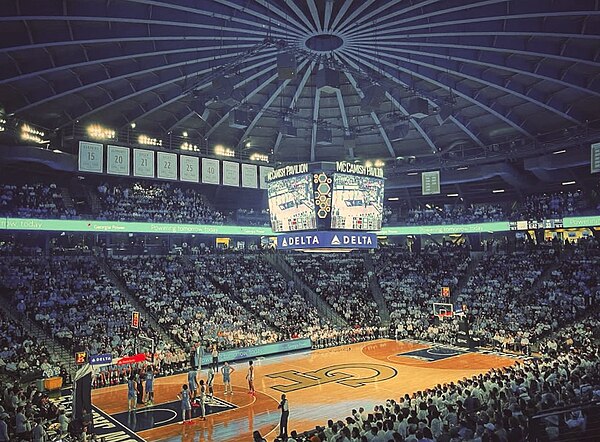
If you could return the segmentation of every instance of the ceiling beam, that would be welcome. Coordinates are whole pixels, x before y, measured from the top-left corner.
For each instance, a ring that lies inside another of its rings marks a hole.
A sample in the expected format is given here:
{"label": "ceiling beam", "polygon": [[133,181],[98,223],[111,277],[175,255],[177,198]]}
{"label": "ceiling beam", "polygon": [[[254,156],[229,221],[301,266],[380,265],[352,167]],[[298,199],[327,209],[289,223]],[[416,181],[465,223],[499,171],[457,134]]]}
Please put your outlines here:
{"label": "ceiling beam", "polygon": [[[249,136],[250,132],[256,125],[262,116],[265,112],[283,91],[290,83],[293,79],[287,79],[280,84],[276,90],[272,93],[248,126],[240,139],[242,141],[246,139]],[[308,63],[308,60],[304,60],[298,68],[297,73],[301,72]]]}

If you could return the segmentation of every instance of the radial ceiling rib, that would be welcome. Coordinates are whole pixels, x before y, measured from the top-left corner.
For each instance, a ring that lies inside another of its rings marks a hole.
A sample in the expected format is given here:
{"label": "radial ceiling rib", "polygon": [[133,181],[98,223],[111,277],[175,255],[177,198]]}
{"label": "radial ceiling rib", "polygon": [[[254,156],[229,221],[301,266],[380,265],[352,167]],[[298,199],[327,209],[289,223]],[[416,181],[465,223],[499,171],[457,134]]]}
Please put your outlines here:
{"label": "radial ceiling rib", "polygon": [[[591,90],[584,84],[586,80],[582,79],[580,84],[565,81],[562,79],[540,73],[541,69],[529,70],[509,66],[510,59],[505,59],[503,64],[486,62],[476,58],[482,58],[480,54],[473,53],[471,58],[466,58],[452,55],[451,60],[494,69],[504,70],[530,77],[555,83],[567,87],[571,87],[585,93],[591,93],[600,97],[600,91]],[[384,51],[379,48],[379,52],[390,51],[396,53],[406,53],[425,56],[443,60],[448,60],[448,54],[444,55],[428,51],[423,51],[409,50],[394,48],[388,48]],[[423,48],[431,45],[425,43],[413,45]],[[362,49],[363,45],[356,44],[355,47]]]}
{"label": "radial ceiling rib", "polygon": [[272,0],[256,0],[256,2],[260,4],[264,7],[270,12],[272,12],[278,15],[283,18],[287,21],[293,23],[304,32],[309,33],[311,32],[311,27],[303,24],[297,21],[292,17],[288,14],[280,9],[275,5],[273,4]]}
{"label": "radial ceiling rib", "polygon": [[[89,88],[134,76],[138,76],[144,74],[155,74],[159,71],[184,66],[189,66],[217,59],[223,59],[235,57],[238,54],[223,54],[225,55],[207,57],[196,60],[192,63],[188,61],[174,63],[163,66],[150,68],[116,76],[80,86],[58,94],[49,96],[36,102],[20,108],[14,111],[15,113],[19,113],[44,103],[72,94],[77,93]],[[155,86],[157,87],[184,79],[197,73],[196,72],[163,82],[162,82]],[[272,53],[267,53],[251,58],[255,59],[269,56]],[[211,70],[212,68],[204,69],[205,72]]]}
{"label": "radial ceiling rib", "polygon": [[[352,4],[354,0],[344,0],[343,4],[335,16],[330,28],[331,30],[335,30],[336,29],[339,22],[344,16]],[[330,2],[328,3],[332,3],[334,2]]]}
{"label": "radial ceiling rib", "polygon": [[[396,156],[395,152],[389,138],[378,117],[375,112],[370,112],[370,115],[378,129],[386,147],[391,157],[395,158]],[[353,75],[349,72],[344,72],[344,73],[358,94],[361,99],[364,98],[364,94],[358,85]],[[348,62],[355,66],[357,65],[348,60]]]}
{"label": "radial ceiling rib", "polygon": [[273,153],[275,156],[277,154],[282,140],[283,138],[283,134],[280,132],[278,132],[276,139],[274,144]]}
{"label": "radial ceiling rib", "polygon": [[[306,15],[299,9],[294,0],[285,0],[285,2],[289,8],[293,11],[300,20],[307,25],[307,27],[313,31],[317,31],[316,23],[312,23]],[[318,22],[320,28],[320,23],[317,16],[316,22]]]}
{"label": "radial ceiling rib", "polygon": [[[318,10],[314,0],[307,0],[311,14],[313,20],[316,26],[317,31],[319,32],[323,32],[323,28]],[[330,5],[330,10],[332,6],[332,2],[328,2],[326,3]]]}
{"label": "radial ceiling rib", "polygon": [[[342,122],[344,127],[344,131],[346,135],[350,135],[351,133],[347,116],[346,108],[344,104],[343,97],[340,89],[336,89],[336,95],[342,119]],[[349,157],[354,159],[354,146],[351,144],[349,144],[348,149]],[[345,148],[345,142],[344,145]]]}
{"label": "radial ceiling rib", "polygon": [[298,35],[298,32],[302,33],[303,27],[294,20],[287,18],[284,22],[277,20],[270,16],[265,15],[245,5],[241,5],[230,1],[224,0],[214,0],[217,2],[237,10],[242,13],[249,14],[262,20],[268,25],[274,24],[291,32],[295,35]]}
{"label": "radial ceiling rib", "polygon": [[326,1],[325,4],[324,23],[323,28],[325,31],[329,31],[329,26],[331,18],[333,7],[333,2],[331,1]]}
{"label": "radial ceiling rib", "polygon": [[378,35],[392,34],[395,33],[410,34],[410,31],[422,29],[430,29],[443,26],[454,27],[466,24],[479,24],[492,21],[513,20],[535,18],[562,17],[572,17],[592,15],[600,15],[600,11],[566,11],[564,12],[558,12],[554,13],[550,12],[531,13],[525,14],[503,15],[488,17],[480,17],[469,19],[461,19],[429,23],[421,25],[416,25],[396,28],[392,30],[366,30],[354,34],[349,32],[348,38],[351,39],[360,36],[366,36],[376,31]]}
{"label": "radial ceiling rib", "polygon": [[[545,32],[533,30],[526,30],[520,31],[514,30],[510,31],[504,30],[494,30],[492,35],[502,37],[506,36],[531,37],[543,37],[554,38],[559,37],[569,39],[579,39],[600,40],[600,34],[569,33],[560,31],[552,32]],[[472,37],[477,36],[490,37],[491,31],[474,31],[466,30],[463,32],[451,32],[411,33],[407,34],[401,33],[381,36],[381,40],[390,39],[395,39],[399,40],[421,38],[446,37]],[[368,35],[359,38],[355,37],[348,40],[353,41],[369,41],[369,36]]]}
{"label": "radial ceiling rib", "polygon": [[357,2],[361,5],[354,9],[351,13],[345,20],[343,20],[339,26],[336,26],[334,21],[333,31],[337,31],[342,29],[349,23],[362,13],[366,9],[373,4],[375,0],[361,0]]}
{"label": "radial ceiling rib", "polygon": [[[250,99],[266,86],[274,81],[278,79],[278,74],[276,73],[260,84],[246,96],[246,100]],[[210,137],[219,126],[224,122],[228,120],[231,113],[235,108],[235,107],[225,113],[218,122],[214,124],[212,128],[206,133],[205,137]],[[271,66],[264,69],[248,79],[244,81],[246,83],[267,73],[271,71],[276,68]]]}
{"label": "radial ceiling rib", "polygon": [[4,79],[0,79],[0,84],[10,83],[42,75],[55,73],[64,70],[69,70],[77,68],[92,66],[98,64],[108,63],[118,61],[135,59],[149,57],[161,56],[174,54],[197,53],[206,51],[234,49],[249,49],[255,46],[250,44],[243,45],[212,46],[195,48],[175,49],[152,52],[142,52],[98,59],[58,66],[37,71],[28,72],[14,77]]}
{"label": "radial ceiling rib", "polygon": [[[158,6],[164,8],[180,11],[187,13],[196,14],[212,19],[217,18],[230,22],[234,22],[246,25],[252,28],[261,26],[256,22],[239,18],[232,15],[229,16],[211,11],[197,8],[193,8],[160,1],[150,0],[125,0],[128,2]],[[264,22],[267,22],[263,24],[276,25],[295,35],[300,36],[298,30],[291,27],[288,24],[273,20],[263,15]],[[254,15],[261,18],[259,14]],[[249,9],[245,9],[247,12]]]}
{"label": "radial ceiling rib", "polygon": [[346,134],[350,134],[350,130],[347,115],[346,108],[344,104],[343,97],[340,89],[336,89],[336,95],[338,103],[340,110],[344,130]]}
{"label": "radial ceiling rib", "polygon": [[[445,9],[441,9],[428,13],[421,14],[392,22],[388,22],[389,19],[400,14],[400,10],[386,15],[384,19],[377,20],[380,22],[386,21],[385,22],[374,26],[370,23],[359,25],[353,28],[351,32],[347,32],[351,37],[361,33],[361,30],[368,29],[370,34],[376,33],[390,27],[393,27],[398,30],[399,25],[417,20],[428,20],[429,18],[461,11],[488,6],[500,3],[506,3],[510,0],[488,0],[483,2],[473,3],[469,3],[451,8]],[[436,0],[423,3],[419,3],[408,9],[413,10],[429,4],[434,3],[438,0]],[[357,22],[364,22],[368,18],[365,17]]]}
{"label": "radial ceiling rib", "polygon": [[[283,91],[290,83],[293,79],[287,79],[281,83],[278,87],[269,97],[265,103],[257,114],[250,123],[242,135],[241,140],[243,140],[247,138],[251,132],[265,112]],[[298,68],[297,72],[300,73],[308,63],[308,60],[305,59]]]}
{"label": "radial ceiling rib", "polygon": [[[103,38],[86,39],[82,40],[64,41],[30,44],[22,46],[16,46],[0,48],[0,53],[23,51],[28,51],[36,49],[54,48],[63,46],[78,45],[82,46],[96,44],[102,45],[110,43],[124,43],[149,41],[153,42],[164,41],[179,41],[183,38],[180,36],[140,36],[136,37],[125,37]],[[243,41],[254,42],[256,45],[264,40],[259,37],[239,37],[213,36],[186,36],[185,41],[196,41],[213,40],[234,41],[238,42]]]}
{"label": "radial ceiling rib", "polygon": [[[457,123],[457,126],[479,145],[482,147],[484,143],[481,141],[479,136],[469,129],[469,125],[462,122],[459,117],[453,115],[452,120],[453,122]],[[410,86],[394,77],[384,70],[380,70],[374,65],[368,61],[360,60],[363,64],[369,68],[379,72],[387,78],[392,81],[400,85],[405,88]],[[426,97],[427,101],[432,105],[438,105],[435,103],[430,99]],[[413,118],[411,122],[414,125],[418,123]],[[353,58],[358,61],[357,58],[352,56],[349,53],[348,56]],[[436,146],[432,146],[433,142],[429,146],[433,148]],[[406,111],[403,107],[400,111]],[[354,64],[355,67],[359,65]]]}
{"label": "radial ceiling rib", "polygon": [[[475,99],[471,97],[476,95],[474,91],[459,83],[451,86],[418,73],[407,69],[399,65],[391,63],[385,60],[379,60],[369,56],[364,57],[380,63],[398,71],[404,72],[405,74],[419,78],[444,89],[452,92],[500,119],[527,137],[534,138],[527,130],[523,128],[525,122],[517,116],[510,114],[502,105],[497,102],[490,102],[483,97]],[[359,63],[363,63],[372,69],[378,71],[377,67],[363,58],[359,58],[350,54],[346,54],[355,60]],[[385,71],[381,73],[399,84],[407,85]]]}
{"label": "radial ceiling rib", "polygon": [[310,151],[310,161],[314,163],[316,156],[316,145],[318,125],[318,121],[320,102],[320,89],[315,87],[315,97],[313,109],[312,120],[311,142]]}
{"label": "radial ceiling rib", "polygon": [[[129,99],[154,90],[171,83],[175,83],[181,81],[190,76],[191,75],[185,75],[177,78],[168,80],[137,91],[133,93],[124,95],[120,98],[97,107],[86,113],[77,117],[80,120],[125,100]],[[141,115],[132,118],[132,121],[142,118],[162,108],[167,105],[177,101],[187,94],[187,91],[166,101],[160,98],[163,102],[162,104],[153,108]],[[249,69],[254,69],[273,61],[273,58],[253,65],[247,68]],[[208,68],[201,71],[194,72],[192,75],[203,75],[212,71],[212,68]],[[66,123],[60,127],[63,127],[70,123]]]}
{"label": "radial ceiling rib", "polygon": [[[444,62],[440,62],[441,66],[430,63],[419,61],[412,58],[408,58],[397,56],[395,58],[404,62],[408,65],[413,64],[425,67],[441,73],[445,72],[483,84],[510,94],[550,111],[575,124],[581,124],[582,122],[572,116],[567,114],[566,109],[562,110],[530,96],[516,89],[509,87],[510,81],[505,85],[496,83],[502,80],[501,78],[490,78],[493,74],[489,71],[482,71],[479,76],[471,75],[454,69]],[[386,56],[392,58],[392,56],[371,50],[362,49],[356,50],[357,54],[363,54],[368,53],[380,57]],[[560,103],[564,108],[564,104]]]}
{"label": "radial ceiling rib", "polygon": [[[138,24],[151,25],[156,25],[171,26],[179,28],[187,28],[200,29],[204,30],[209,29],[220,32],[226,32],[247,34],[256,35],[267,35],[264,29],[254,30],[239,28],[230,28],[207,24],[198,24],[183,22],[179,22],[160,20],[155,20],[136,18],[108,17],[78,16],[28,16],[24,17],[2,17],[1,21],[70,21],[91,22],[110,23]],[[288,35],[277,32],[271,32],[272,36],[285,39]]]}
{"label": "radial ceiling rib", "polygon": [[[523,50],[516,48],[505,48],[486,46],[446,43],[424,43],[425,46],[460,49],[470,49],[479,50],[487,52],[498,52],[504,54],[515,54],[527,56],[529,57],[534,56],[542,58],[548,58],[573,63],[572,62],[586,64],[595,67],[600,66],[600,62],[579,58],[562,55],[559,50],[559,54],[554,54],[546,52],[541,52],[534,50]],[[393,39],[396,37],[381,37],[378,41],[379,48],[386,47],[395,44],[403,44],[420,47],[421,42],[409,43],[391,43],[380,40]],[[353,42],[352,47],[357,44]]]}
{"label": "radial ceiling rib", "polygon": [[[169,105],[178,101],[189,94],[189,91],[183,91],[182,93],[176,95],[170,99],[165,101],[161,104],[152,108],[141,115],[135,117],[133,120],[142,119],[157,111]],[[256,69],[274,60],[273,58],[267,60],[249,65],[239,71],[240,74]],[[210,85],[212,78],[197,85],[196,84],[195,90],[200,91],[206,88]],[[213,71],[209,68],[194,73],[194,76],[203,75]],[[263,57],[263,56],[249,57],[246,61],[254,61]],[[247,80],[238,83],[235,87],[242,86],[252,79],[245,79]],[[180,79],[184,79],[186,77],[180,77]]]}
{"label": "radial ceiling rib", "polygon": [[[398,3],[402,3],[402,0],[394,0],[390,1],[388,0],[380,7],[368,13],[361,16],[354,22],[352,27],[347,31],[348,35],[351,35],[358,30],[362,29],[366,26],[372,26],[372,29],[378,29],[375,25],[377,23],[381,23],[399,15],[404,15],[410,12],[441,1],[442,0],[429,0],[421,2],[418,2],[413,5],[390,12],[384,15],[384,17],[374,17],[387,9],[390,9]],[[342,28],[340,26],[340,31],[348,27],[348,23]],[[362,25],[361,23],[366,23]]]}

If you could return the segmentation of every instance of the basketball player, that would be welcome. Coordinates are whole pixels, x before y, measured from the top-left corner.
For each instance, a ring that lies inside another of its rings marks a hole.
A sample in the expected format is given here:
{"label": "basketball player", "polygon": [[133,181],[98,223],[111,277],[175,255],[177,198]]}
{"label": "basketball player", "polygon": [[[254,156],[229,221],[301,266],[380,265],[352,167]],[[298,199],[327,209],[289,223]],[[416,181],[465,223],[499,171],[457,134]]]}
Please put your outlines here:
{"label": "basketball player", "polygon": [[230,375],[236,370],[227,363],[229,362],[225,362],[223,368],[222,366],[221,372],[223,377],[224,389],[224,394],[228,393],[233,394],[232,388],[231,385]]}
{"label": "basketball player", "polygon": [[132,373],[129,378],[128,383],[128,411],[130,412],[136,409],[137,397],[138,389],[137,391],[137,386],[134,373]]}
{"label": "basketball player", "polygon": [[196,398],[198,387],[197,373],[194,367],[192,366],[188,372],[188,384],[192,401]]}
{"label": "basketball player", "polygon": [[212,351],[212,361],[213,367],[215,371],[218,370],[218,355],[219,355],[218,351],[217,344],[213,344]]}
{"label": "basketball player", "polygon": [[248,382],[249,387],[249,391],[248,394],[255,396],[254,381],[254,371],[253,362],[251,359],[249,362],[248,374],[247,372],[246,378]]}
{"label": "basketball player", "polygon": [[199,382],[199,389],[200,393],[199,400],[198,400],[201,412],[201,420],[205,420],[205,409],[206,389],[204,384],[204,380],[201,379]]}
{"label": "basketball player", "polygon": [[145,375],[146,405],[150,405],[153,404],[154,397],[153,384],[155,374],[153,365],[148,365]]}
{"label": "basketball player", "polygon": [[214,381],[215,373],[213,366],[211,366],[208,371],[207,380],[208,394],[209,402],[213,404],[213,400],[214,392],[213,385]]}
{"label": "basketball player", "polygon": [[188,389],[188,385],[183,383],[182,387],[182,391],[176,396],[181,401],[182,413],[182,417],[183,419],[182,424],[186,424],[186,414],[188,417],[191,424],[191,410],[190,395]]}

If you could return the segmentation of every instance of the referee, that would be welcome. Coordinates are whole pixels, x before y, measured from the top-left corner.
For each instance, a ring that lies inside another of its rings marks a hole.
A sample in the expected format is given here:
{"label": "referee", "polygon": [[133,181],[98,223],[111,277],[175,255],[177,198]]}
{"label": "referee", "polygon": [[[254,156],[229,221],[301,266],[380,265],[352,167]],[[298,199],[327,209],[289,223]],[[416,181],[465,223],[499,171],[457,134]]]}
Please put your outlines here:
{"label": "referee", "polygon": [[287,436],[288,428],[289,408],[289,404],[285,394],[281,394],[281,401],[277,409],[281,409],[280,428],[280,433],[279,437],[287,440],[288,434]]}

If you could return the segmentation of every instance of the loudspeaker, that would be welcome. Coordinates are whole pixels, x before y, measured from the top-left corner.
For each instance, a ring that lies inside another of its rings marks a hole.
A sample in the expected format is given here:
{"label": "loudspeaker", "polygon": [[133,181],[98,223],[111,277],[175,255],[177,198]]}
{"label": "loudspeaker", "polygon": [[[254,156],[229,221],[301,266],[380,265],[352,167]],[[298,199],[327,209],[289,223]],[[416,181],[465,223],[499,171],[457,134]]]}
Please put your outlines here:
{"label": "loudspeaker", "polygon": [[325,129],[317,128],[316,141],[317,144],[322,145],[331,145],[332,143],[332,133],[331,129]]}
{"label": "loudspeaker", "polygon": [[401,123],[392,128],[392,130],[388,132],[388,138],[393,142],[398,141],[404,139],[407,135],[409,131],[409,125],[406,123]]}
{"label": "loudspeaker", "polygon": [[295,56],[289,52],[278,53],[277,57],[278,79],[281,80],[287,80],[295,78],[297,70],[297,64]]}
{"label": "loudspeaker", "polygon": [[428,104],[426,100],[422,98],[418,97],[414,97],[409,100],[407,107],[407,111],[411,117],[418,118],[424,118],[428,116]]}
{"label": "loudspeaker", "polygon": [[364,96],[361,100],[360,106],[362,110],[369,111],[373,111],[377,109],[382,104],[385,99],[385,90],[379,85],[374,84],[369,86],[363,90]]}
{"label": "loudspeaker", "polygon": [[234,85],[232,80],[229,77],[221,76],[214,79],[211,84],[212,90],[211,92],[213,97],[219,100],[224,100],[231,97],[233,93],[234,89]]}
{"label": "loudspeaker", "polygon": [[236,109],[231,112],[229,122],[229,126],[233,128],[239,129],[243,129],[247,127],[249,123],[248,118],[248,112],[238,109]]}
{"label": "loudspeaker", "polygon": [[323,68],[318,71],[316,75],[316,85],[319,90],[326,93],[335,93],[340,87],[340,83],[339,72],[335,70],[327,68]]}

